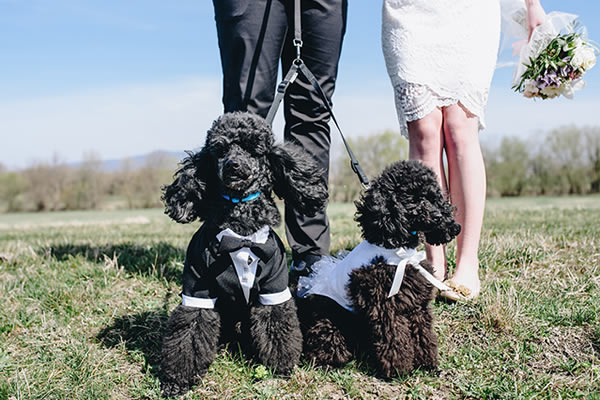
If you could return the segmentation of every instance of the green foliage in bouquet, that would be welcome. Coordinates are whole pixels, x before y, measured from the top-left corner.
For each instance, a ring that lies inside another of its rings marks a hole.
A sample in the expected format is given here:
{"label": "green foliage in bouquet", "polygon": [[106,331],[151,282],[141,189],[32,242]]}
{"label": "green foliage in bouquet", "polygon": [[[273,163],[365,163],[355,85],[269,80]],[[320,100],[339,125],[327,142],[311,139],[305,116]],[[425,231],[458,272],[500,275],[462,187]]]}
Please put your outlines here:
{"label": "green foliage in bouquet", "polygon": [[513,86],[514,90],[528,97],[552,98],[562,94],[568,97],[572,97],[573,92],[583,87],[583,83],[580,79],[584,73],[595,65],[597,47],[584,40],[579,32],[566,33],[555,36],[536,58],[530,58],[528,63],[523,64],[526,68],[517,84]]}

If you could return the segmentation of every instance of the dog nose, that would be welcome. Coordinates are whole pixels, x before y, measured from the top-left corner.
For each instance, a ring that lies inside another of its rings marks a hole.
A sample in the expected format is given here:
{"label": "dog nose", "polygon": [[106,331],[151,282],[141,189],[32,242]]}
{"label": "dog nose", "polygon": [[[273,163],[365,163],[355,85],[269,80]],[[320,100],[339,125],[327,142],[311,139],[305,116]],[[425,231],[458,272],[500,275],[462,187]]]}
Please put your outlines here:
{"label": "dog nose", "polygon": [[225,169],[228,169],[235,172],[239,172],[242,168],[242,167],[241,163],[237,160],[233,159],[234,160],[228,160],[225,164]]}
{"label": "dog nose", "polygon": [[246,179],[250,174],[250,167],[247,162],[244,162],[244,160],[240,160],[233,158],[235,159],[230,159],[224,162],[223,165],[222,174],[223,174],[222,178],[226,177],[238,179]]}

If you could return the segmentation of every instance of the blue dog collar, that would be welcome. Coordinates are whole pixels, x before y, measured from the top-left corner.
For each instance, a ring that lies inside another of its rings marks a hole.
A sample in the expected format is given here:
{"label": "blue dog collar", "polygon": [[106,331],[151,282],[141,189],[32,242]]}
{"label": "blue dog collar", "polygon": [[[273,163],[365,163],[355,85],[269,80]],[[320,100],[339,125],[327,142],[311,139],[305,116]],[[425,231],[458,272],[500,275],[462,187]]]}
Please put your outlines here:
{"label": "blue dog collar", "polygon": [[410,234],[414,236],[416,236],[417,232],[415,231],[411,231]]}
{"label": "blue dog collar", "polygon": [[226,200],[230,201],[235,204],[242,202],[246,202],[251,201],[259,197],[261,193],[262,192],[258,192],[251,194],[241,199],[239,198],[233,198],[227,195],[223,194],[220,195]]}

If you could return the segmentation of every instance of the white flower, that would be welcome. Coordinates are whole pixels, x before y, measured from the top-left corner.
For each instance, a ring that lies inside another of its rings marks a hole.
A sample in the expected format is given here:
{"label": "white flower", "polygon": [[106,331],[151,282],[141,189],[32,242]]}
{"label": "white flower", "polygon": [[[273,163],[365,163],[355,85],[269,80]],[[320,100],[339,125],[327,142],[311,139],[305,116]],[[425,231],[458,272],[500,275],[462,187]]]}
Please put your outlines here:
{"label": "white flower", "polygon": [[559,96],[561,93],[561,87],[558,87],[548,86],[540,90],[541,93],[549,98],[553,98]]}
{"label": "white flower", "polygon": [[582,50],[576,49],[570,62],[570,63],[572,67],[577,69],[582,67],[584,62],[583,55],[581,51]]}
{"label": "white flower", "polygon": [[576,37],[572,42],[568,42],[563,46],[563,50],[566,52],[570,50],[571,49],[576,49],[584,45],[583,41],[580,37]]}
{"label": "white flower", "polygon": [[574,95],[576,91],[583,89],[585,86],[585,82],[584,80],[580,78],[581,79],[575,79],[569,82],[563,82],[560,86],[560,93],[568,99],[573,99],[573,95]]}
{"label": "white flower", "polygon": [[535,81],[531,79],[527,79],[524,83],[524,89],[523,96],[527,98],[531,98],[537,95],[538,95],[539,90],[537,86]]}
{"label": "white flower", "polygon": [[569,99],[573,99],[574,91],[574,89],[572,85],[568,82],[563,82],[560,86],[560,91],[562,95]]}
{"label": "white flower", "polygon": [[593,67],[596,63],[596,58],[594,50],[591,46],[584,46],[576,48],[572,59],[570,63],[575,68],[581,68],[587,70]]}
{"label": "white flower", "polygon": [[570,83],[573,88],[574,91],[577,91],[582,89],[586,86],[586,82],[583,79],[579,78],[574,80]]}
{"label": "white flower", "polygon": [[585,46],[581,51],[583,61],[582,66],[584,70],[588,70],[595,66],[596,62],[596,58],[595,54],[594,49],[589,46]]}
{"label": "white flower", "polygon": [[584,88],[586,83],[581,79],[577,79],[569,82],[563,82],[560,87],[561,93],[563,95],[569,99],[573,99],[574,94],[575,92]]}

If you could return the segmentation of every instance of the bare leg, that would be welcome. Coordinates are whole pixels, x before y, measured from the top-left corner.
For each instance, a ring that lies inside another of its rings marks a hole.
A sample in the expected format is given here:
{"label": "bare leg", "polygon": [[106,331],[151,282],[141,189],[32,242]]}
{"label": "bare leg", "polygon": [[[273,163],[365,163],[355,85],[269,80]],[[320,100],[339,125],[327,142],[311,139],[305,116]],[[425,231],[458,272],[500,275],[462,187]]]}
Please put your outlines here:
{"label": "bare leg", "polygon": [[[443,115],[441,109],[437,108],[421,119],[409,122],[408,121],[409,144],[409,158],[421,161],[435,172],[443,192],[447,193],[447,187],[443,159],[444,138],[443,125]],[[446,273],[446,259],[444,246],[434,246],[426,245],[427,258],[434,267],[434,274],[438,279],[443,280]]]}
{"label": "bare leg", "polygon": [[486,185],[485,167],[479,142],[478,131],[478,118],[469,113],[462,105],[458,104],[443,108],[445,147],[448,161],[449,183],[450,195],[453,205],[457,207],[456,221],[461,224],[462,230],[457,239],[457,254],[456,269],[452,278],[457,283],[464,285],[478,293],[480,288],[478,273],[479,262],[478,257],[478,249],[485,205]]}

